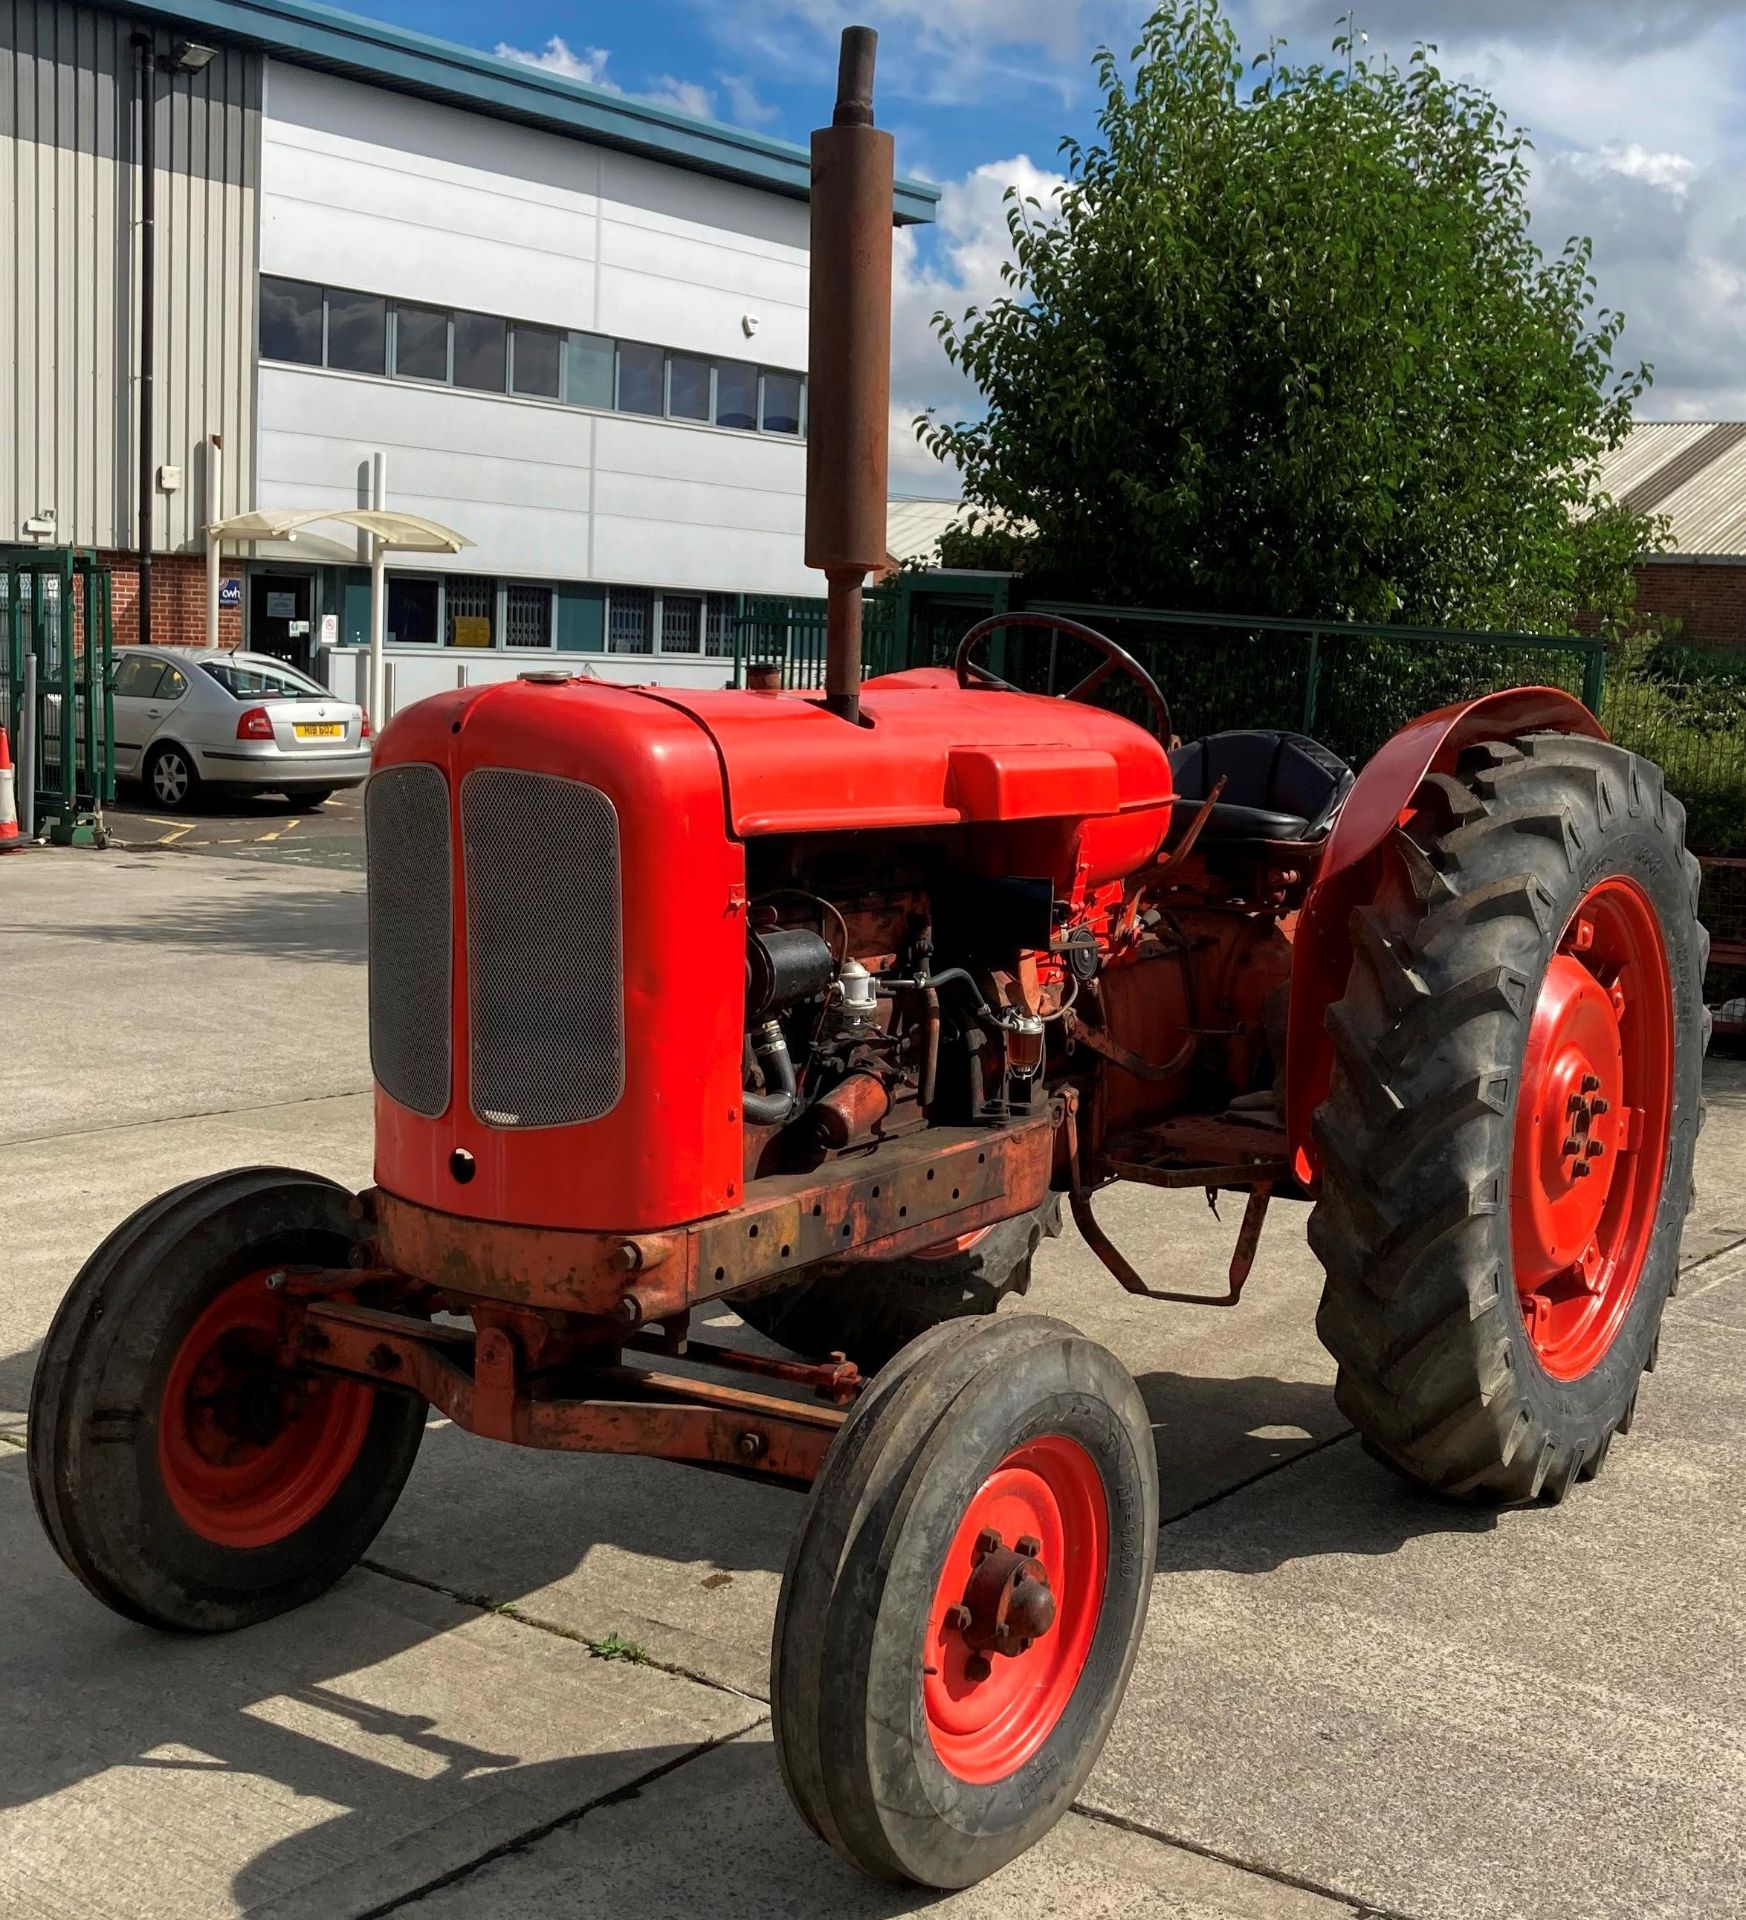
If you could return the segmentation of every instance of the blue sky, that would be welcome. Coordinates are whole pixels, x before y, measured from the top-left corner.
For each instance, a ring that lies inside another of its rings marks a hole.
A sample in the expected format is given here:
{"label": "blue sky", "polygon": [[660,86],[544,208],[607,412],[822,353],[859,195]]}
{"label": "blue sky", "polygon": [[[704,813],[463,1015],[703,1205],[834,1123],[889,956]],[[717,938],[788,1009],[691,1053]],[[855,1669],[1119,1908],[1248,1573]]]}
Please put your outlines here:
{"label": "blue sky", "polygon": [[[839,28],[855,19],[880,28],[879,118],[897,134],[899,168],[945,188],[939,228],[899,236],[894,317],[894,491],[950,493],[952,483],[915,446],[907,422],[924,405],[969,412],[976,402],[942,359],[927,323],[933,310],[982,300],[997,287],[1004,237],[1000,196],[1009,181],[1046,195],[1062,132],[1086,133],[1098,100],[1088,62],[1100,40],[1126,52],[1148,7],[1125,0],[755,0],[501,1],[487,11],[460,0],[350,0],[357,10],[487,50],[508,51],[586,80],[801,141],[829,102]],[[1625,355],[1654,362],[1658,380],[1641,412],[1663,418],[1746,417],[1746,0],[1372,0],[1357,11],[1373,45],[1403,56],[1418,38],[1437,42],[1444,68],[1480,80],[1535,137],[1535,221],[1549,251],[1575,230],[1594,236],[1601,299],[1626,311]],[[1251,52],[1279,34],[1303,55],[1326,49],[1341,0],[1230,0],[1230,12]]]}

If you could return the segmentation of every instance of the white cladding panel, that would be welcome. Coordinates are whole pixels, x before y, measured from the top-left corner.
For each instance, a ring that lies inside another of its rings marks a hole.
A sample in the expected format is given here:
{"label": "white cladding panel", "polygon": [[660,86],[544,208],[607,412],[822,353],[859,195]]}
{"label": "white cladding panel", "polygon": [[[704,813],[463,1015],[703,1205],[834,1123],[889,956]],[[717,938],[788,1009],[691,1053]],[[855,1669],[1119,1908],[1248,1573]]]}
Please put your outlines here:
{"label": "white cladding panel", "polygon": [[[261,271],[796,370],[805,368],[808,208],[781,196],[274,61],[270,66],[263,137]],[[802,566],[805,448],[789,440],[265,363],[259,371],[259,504],[264,507],[360,501],[372,450],[387,452],[390,504],[449,523],[477,544],[449,566],[469,571],[783,594],[820,594],[823,583]]]}
{"label": "white cladding panel", "polygon": [[801,563],[805,449],[793,442],[364,377],[264,364],[260,370],[260,503],[265,506],[355,505],[366,501],[371,453],[386,452],[390,505],[452,526],[476,544],[457,558],[408,556],[403,563],[469,572],[654,585],[695,585],[728,592],[816,595],[820,580]]}

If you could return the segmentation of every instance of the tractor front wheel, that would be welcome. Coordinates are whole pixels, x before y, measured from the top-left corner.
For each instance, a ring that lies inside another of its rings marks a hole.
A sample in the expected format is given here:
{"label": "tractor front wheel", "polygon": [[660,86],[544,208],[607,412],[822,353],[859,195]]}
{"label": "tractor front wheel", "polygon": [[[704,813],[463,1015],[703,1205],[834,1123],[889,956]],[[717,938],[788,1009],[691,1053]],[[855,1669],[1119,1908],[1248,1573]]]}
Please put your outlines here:
{"label": "tractor front wheel", "polygon": [[343,1267],[357,1238],[344,1189],[316,1176],[277,1169],[247,1169],[196,1180],[146,1205],[115,1230],[84,1266],[52,1323],[35,1372],[27,1432],[30,1478],[38,1513],[60,1557],[97,1597],[127,1617],[164,1628],[213,1632],[247,1625],[315,1597],[351,1567],[384,1522],[412,1466],[427,1412],[418,1398],[285,1366],[282,1295],[268,1280],[287,1264]]}
{"label": "tractor front wheel", "polygon": [[1108,1352],[1057,1321],[1028,1315],[942,1325],[919,1336],[878,1376],[840,1433],[812,1490],[785,1572],[774,1637],[772,1703],[779,1764],[798,1811],[847,1860],[876,1878],[940,1888],[966,1887],[1039,1840],[1068,1808],[1096,1761],[1127,1684],[1146,1616],[1157,1534],[1157,1470],[1148,1416],[1133,1381]]}
{"label": "tractor front wheel", "polygon": [[1606,742],[1560,734],[1469,747],[1453,773],[1430,775],[1395,835],[1380,892],[1355,918],[1356,952],[1345,995],[1328,1016],[1336,1055],[1329,1094],[1314,1123],[1322,1178],[1308,1233],[1327,1274],[1318,1331],[1339,1364],[1336,1398],[1373,1452],[1419,1483],[1452,1495],[1554,1500],[1599,1470],[1615,1433],[1630,1427],[1642,1372],[1654,1365],[1663,1306],[1674,1285],[1700,1115],[1707,940],[1697,919],[1698,867],[1683,846],[1683,811],[1654,766]]}

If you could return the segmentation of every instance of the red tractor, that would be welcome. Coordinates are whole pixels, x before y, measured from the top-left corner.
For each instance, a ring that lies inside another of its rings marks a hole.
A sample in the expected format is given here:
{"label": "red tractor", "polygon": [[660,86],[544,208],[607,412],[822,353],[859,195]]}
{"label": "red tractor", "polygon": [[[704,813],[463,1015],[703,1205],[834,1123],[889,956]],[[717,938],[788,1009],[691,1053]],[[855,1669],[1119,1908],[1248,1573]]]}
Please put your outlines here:
{"label": "red tractor", "polygon": [[[1153,1293],[1096,1226],[1091,1196],[1113,1180],[1247,1196],[1226,1293],[1236,1302],[1270,1198],[1308,1201],[1340,1407],[1378,1458],[1442,1495],[1557,1501],[1628,1428],[1675,1273],[1700,1111],[1705,943],[1678,802],[1573,699],[1541,688],[1503,692],[1414,721],[1354,775],[1307,738],[1250,730],[1175,745],[1165,695],[1134,658],[1073,622],[1016,616],[1088,650],[1085,677],[1062,699],[1015,691],[981,662],[993,622],[967,633],[952,666],[859,681],[860,579],[882,555],[891,150],[870,125],[871,36],[850,35],[836,126],[816,138],[811,557],[828,571],[833,629],[826,694],[617,688],[551,671],[421,701],[386,729],[367,797],[376,1186],[355,1197],[312,1175],[258,1168],[190,1182],[141,1209],[93,1254],[56,1317],[35,1380],[28,1448],[39,1511],[66,1564],[117,1611],[169,1629],[239,1628],[318,1595],[362,1554],[406,1481],[431,1406],[470,1432],[525,1446],[652,1455],[811,1487],[775,1620],[772,1695],[780,1768],[814,1831],[870,1874],[948,1888],[985,1876],[1045,1833],[1082,1787],[1119,1704],[1147,1613],[1158,1519],[1154,1440],[1136,1386],[1111,1354],[1055,1319],[992,1309],[1018,1291],[1063,1202],[1124,1287]],[[795,1358],[695,1338],[692,1316],[724,1298]],[[1146,726],[1089,703],[1119,675],[1143,698]]]}

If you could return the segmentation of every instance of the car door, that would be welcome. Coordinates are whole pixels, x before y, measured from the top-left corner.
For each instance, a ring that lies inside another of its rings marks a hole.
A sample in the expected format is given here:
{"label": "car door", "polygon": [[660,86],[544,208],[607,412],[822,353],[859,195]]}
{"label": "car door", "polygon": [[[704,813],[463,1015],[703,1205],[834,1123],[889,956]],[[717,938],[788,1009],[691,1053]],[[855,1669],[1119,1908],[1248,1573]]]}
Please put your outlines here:
{"label": "car door", "polygon": [[150,715],[148,710],[159,705],[155,697],[167,670],[166,663],[150,654],[123,653],[116,666],[111,687],[116,775],[136,778],[141,768],[141,755],[151,733],[155,731],[162,714]]}

